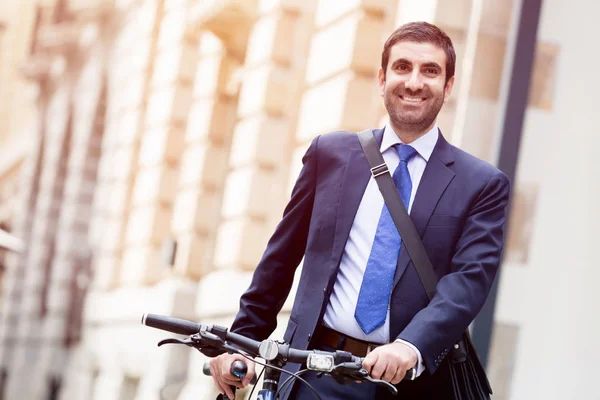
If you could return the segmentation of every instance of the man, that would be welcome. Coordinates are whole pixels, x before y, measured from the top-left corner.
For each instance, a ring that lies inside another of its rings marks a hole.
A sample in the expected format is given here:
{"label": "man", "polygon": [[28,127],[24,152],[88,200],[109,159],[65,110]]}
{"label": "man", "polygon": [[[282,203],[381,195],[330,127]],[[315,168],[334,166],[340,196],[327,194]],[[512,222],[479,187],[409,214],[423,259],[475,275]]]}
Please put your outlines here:
{"label": "man", "polygon": [[[398,384],[399,398],[451,399],[447,361],[441,361],[478,313],[487,297],[499,265],[509,192],[508,178],[499,170],[449,144],[437,129],[436,118],[443,104],[448,100],[454,83],[455,53],[449,36],[432,24],[417,22],[407,24],[396,30],[385,43],[378,78],[389,120],[384,129],[374,131],[384,157],[440,280],[434,297],[430,302],[387,210],[355,133],[335,132],[315,138],[303,159],[304,164],[283,217],[269,243],[248,290],[241,298],[240,310],[231,330],[260,340],[265,339],[276,327],[276,318],[289,292],[296,267],[304,256],[303,267],[295,300],[284,339],[294,347],[348,350],[365,358],[363,365],[374,378]],[[324,399],[378,399],[387,397],[386,391],[366,382],[340,386],[330,376],[317,379],[308,373],[307,378]],[[228,385],[246,386],[254,372],[253,365],[246,379],[241,383],[228,372],[231,362],[240,356],[223,355],[211,360],[211,371],[221,392],[232,396]],[[314,397],[305,385],[296,384],[291,397],[301,399]],[[413,381],[402,381],[406,370],[416,367],[419,377]],[[287,370],[297,371],[300,366],[288,365]]]}

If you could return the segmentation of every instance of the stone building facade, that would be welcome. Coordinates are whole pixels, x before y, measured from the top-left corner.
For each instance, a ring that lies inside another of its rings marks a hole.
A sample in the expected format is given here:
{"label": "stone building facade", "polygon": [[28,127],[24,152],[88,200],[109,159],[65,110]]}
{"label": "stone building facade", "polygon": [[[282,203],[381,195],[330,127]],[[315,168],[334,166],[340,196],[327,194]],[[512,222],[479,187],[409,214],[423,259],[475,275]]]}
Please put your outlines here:
{"label": "stone building facade", "polygon": [[[0,4],[0,224],[27,244],[23,253],[1,253],[0,396],[7,399],[205,399],[217,392],[201,371],[204,358],[184,348],[155,348],[155,343],[165,335],[138,324],[145,311],[212,323],[228,324],[237,310],[239,294],[244,290],[283,209],[300,166],[300,158],[314,136],[340,128],[355,131],[384,124],[385,111],[377,91],[376,73],[384,40],[395,27],[410,20],[427,20],[442,26],[454,40],[458,55],[456,89],[438,122],[449,141],[490,162],[495,161],[502,114],[505,56],[514,40],[514,15],[519,1],[464,0],[23,0]],[[498,399],[526,398],[552,374],[529,372],[539,356],[551,363],[534,344],[551,317],[538,315],[535,307],[553,297],[553,291],[543,289],[539,298],[525,288],[536,281],[541,264],[559,265],[541,255],[553,239],[543,228],[554,218],[550,209],[557,194],[542,167],[555,147],[539,131],[558,136],[553,124],[566,124],[569,107],[554,92],[588,98],[584,88],[556,84],[568,81],[567,62],[561,55],[577,53],[583,11],[556,28],[565,0],[553,0],[544,5],[515,194],[508,249],[501,286],[490,369]],[[571,174],[590,174],[586,159],[577,157],[569,162]],[[563,229],[587,229],[588,219],[564,220]],[[599,9],[593,1],[575,0],[583,10]],[[540,398],[565,398],[554,388]],[[578,143],[591,145],[599,140],[583,135]],[[580,267],[595,278],[585,257]],[[571,390],[580,379],[567,374]],[[574,299],[576,307],[586,307],[587,299]],[[578,321],[565,312],[561,316],[577,326]],[[593,365],[591,354],[578,363]],[[571,187],[581,197],[589,192]],[[567,204],[578,204],[577,199],[565,198]],[[275,335],[280,337],[285,314]],[[593,209],[585,203],[581,212]],[[597,184],[590,193],[600,193]]]}

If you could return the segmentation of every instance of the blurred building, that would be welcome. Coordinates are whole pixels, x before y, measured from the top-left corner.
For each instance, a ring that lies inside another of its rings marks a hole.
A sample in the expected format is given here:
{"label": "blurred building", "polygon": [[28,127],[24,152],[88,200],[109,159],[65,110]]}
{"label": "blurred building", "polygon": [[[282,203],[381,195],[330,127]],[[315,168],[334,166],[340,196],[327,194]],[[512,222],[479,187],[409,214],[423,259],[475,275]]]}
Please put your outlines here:
{"label": "blurred building", "polygon": [[[506,71],[515,37],[519,0],[21,0],[0,2],[0,225],[26,243],[22,253],[0,252],[2,280],[0,339],[0,399],[206,399],[216,392],[201,370],[204,358],[186,348],[155,348],[155,343],[165,335],[140,325],[141,314],[151,312],[228,325],[237,309],[239,294],[244,290],[283,209],[300,166],[300,158],[315,135],[342,128],[355,131],[383,125],[385,114],[375,81],[383,41],[396,26],[414,19],[437,23],[451,35],[458,53],[457,82],[451,101],[444,108],[438,124],[451,142],[490,162],[496,162],[508,79]],[[593,240],[600,217],[593,198],[600,193],[600,166],[593,162],[600,140],[594,130],[600,88],[593,70],[600,60],[592,31],[600,6],[592,0],[547,0],[543,5],[516,182],[513,186],[513,204],[509,238],[500,286],[489,369],[497,399],[594,399],[600,329],[593,303],[600,300],[595,285],[600,273],[593,261]]]}

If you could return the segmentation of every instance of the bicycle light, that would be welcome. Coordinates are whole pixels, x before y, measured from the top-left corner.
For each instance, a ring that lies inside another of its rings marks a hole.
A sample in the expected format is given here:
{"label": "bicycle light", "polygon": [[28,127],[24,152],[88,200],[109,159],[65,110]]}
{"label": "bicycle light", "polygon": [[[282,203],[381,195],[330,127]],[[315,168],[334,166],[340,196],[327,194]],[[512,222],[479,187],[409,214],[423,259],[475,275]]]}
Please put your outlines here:
{"label": "bicycle light", "polygon": [[334,359],[332,355],[315,353],[313,353],[308,356],[306,363],[309,370],[328,372],[332,371],[334,366]]}

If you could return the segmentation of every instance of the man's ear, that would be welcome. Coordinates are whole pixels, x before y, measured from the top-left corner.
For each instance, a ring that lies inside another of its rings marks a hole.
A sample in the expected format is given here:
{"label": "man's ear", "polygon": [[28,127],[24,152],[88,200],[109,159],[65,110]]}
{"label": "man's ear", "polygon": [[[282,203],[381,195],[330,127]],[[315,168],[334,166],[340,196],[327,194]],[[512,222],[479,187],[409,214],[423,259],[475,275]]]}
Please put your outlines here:
{"label": "man's ear", "polygon": [[380,95],[383,96],[385,91],[385,75],[383,69],[380,67],[378,71],[378,78],[380,91]]}
{"label": "man's ear", "polygon": [[453,75],[448,81],[446,84],[444,91],[444,103],[448,101],[451,94],[455,79],[455,78]]}

